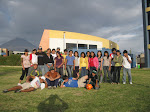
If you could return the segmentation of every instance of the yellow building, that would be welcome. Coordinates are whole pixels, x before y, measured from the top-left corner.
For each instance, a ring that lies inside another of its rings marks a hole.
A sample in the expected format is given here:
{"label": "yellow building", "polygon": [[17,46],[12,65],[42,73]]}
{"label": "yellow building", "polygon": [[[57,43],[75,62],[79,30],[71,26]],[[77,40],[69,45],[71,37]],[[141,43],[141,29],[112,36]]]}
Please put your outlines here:
{"label": "yellow building", "polygon": [[118,43],[117,45],[115,42],[99,37],[85,34],[84,34],[72,32],[65,31],[51,30],[45,29],[42,36],[40,43],[39,47],[40,46],[42,46],[43,50],[46,50],[47,48],[56,49],[58,47],[60,47],[61,51],[63,51],[63,49],[93,49],[102,50],[100,49],[105,48],[109,49],[114,48],[119,49]]}

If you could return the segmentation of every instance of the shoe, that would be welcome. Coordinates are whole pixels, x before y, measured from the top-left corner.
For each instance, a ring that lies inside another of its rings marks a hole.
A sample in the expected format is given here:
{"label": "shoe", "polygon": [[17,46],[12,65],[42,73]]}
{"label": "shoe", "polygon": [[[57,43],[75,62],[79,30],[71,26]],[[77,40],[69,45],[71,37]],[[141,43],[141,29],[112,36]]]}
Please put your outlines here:
{"label": "shoe", "polygon": [[22,91],[19,89],[18,89],[14,91],[14,93],[18,93]]}
{"label": "shoe", "polygon": [[20,84],[22,83],[18,83],[18,86],[22,85]]}
{"label": "shoe", "polygon": [[48,86],[48,89],[52,89],[52,86]]}
{"label": "shoe", "polygon": [[54,86],[53,85],[53,89],[56,89],[58,87]]}
{"label": "shoe", "polygon": [[126,84],[126,82],[123,82],[123,84]]}
{"label": "shoe", "polygon": [[129,83],[132,84],[132,82]]}
{"label": "shoe", "polygon": [[6,93],[9,92],[7,89],[2,91],[4,92],[2,93]]}

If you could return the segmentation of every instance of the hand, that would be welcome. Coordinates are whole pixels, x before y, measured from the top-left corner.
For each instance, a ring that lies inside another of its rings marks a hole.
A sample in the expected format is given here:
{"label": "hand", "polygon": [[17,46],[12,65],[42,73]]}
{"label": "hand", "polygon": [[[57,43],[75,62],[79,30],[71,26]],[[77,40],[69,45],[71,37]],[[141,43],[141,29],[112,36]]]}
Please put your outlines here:
{"label": "hand", "polygon": [[53,81],[56,79],[51,78],[48,80]]}
{"label": "hand", "polygon": [[102,67],[101,66],[100,71],[102,71]]}
{"label": "hand", "polygon": [[111,67],[109,67],[109,71],[111,71]]}
{"label": "hand", "polygon": [[98,84],[94,87],[99,87]]}
{"label": "hand", "polygon": [[60,68],[60,66],[59,66],[56,68]]}
{"label": "hand", "polygon": [[23,70],[25,70],[25,67],[23,67]]}
{"label": "hand", "polygon": [[75,70],[75,67],[72,69]]}

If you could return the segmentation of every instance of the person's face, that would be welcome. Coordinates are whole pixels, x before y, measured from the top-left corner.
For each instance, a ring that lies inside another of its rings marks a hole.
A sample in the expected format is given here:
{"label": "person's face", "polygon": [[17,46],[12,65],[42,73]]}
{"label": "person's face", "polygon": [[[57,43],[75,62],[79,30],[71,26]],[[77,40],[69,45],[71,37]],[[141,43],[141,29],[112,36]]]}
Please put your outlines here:
{"label": "person's face", "polygon": [[71,51],[70,50],[69,55],[72,55],[73,52]]}
{"label": "person's face", "polygon": [[124,53],[125,58],[128,54],[126,53]]}
{"label": "person's face", "polygon": [[28,55],[28,52],[25,52],[25,55]]}
{"label": "person's face", "polygon": [[43,51],[41,50],[37,50],[41,53]]}
{"label": "person's face", "polygon": [[87,56],[90,56],[90,52],[87,52]]}
{"label": "person's face", "polygon": [[121,55],[120,54],[120,52],[117,52],[117,56]]}
{"label": "person's face", "polygon": [[60,49],[58,49],[56,50],[60,52]]}
{"label": "person's face", "polygon": [[116,50],[115,51],[114,49],[113,54],[116,54]]}
{"label": "person's face", "polygon": [[94,55],[94,53],[92,51],[91,54],[92,58]]}
{"label": "person's face", "polygon": [[43,79],[39,78],[40,79],[40,83],[43,83],[45,81]]}
{"label": "person's face", "polygon": [[63,52],[65,53],[66,56],[68,52],[67,51]]}
{"label": "person's face", "polygon": [[81,57],[84,57],[84,54],[82,52]]}
{"label": "person's face", "polygon": [[59,58],[59,54],[57,53],[56,54]]}
{"label": "person's face", "polygon": [[47,53],[51,53],[51,52],[50,48],[48,51],[47,49]]}
{"label": "person's face", "polygon": [[37,50],[33,51],[33,54],[36,54],[37,51],[35,51]]}
{"label": "person's face", "polygon": [[98,52],[98,55],[101,56],[101,52]]}
{"label": "person's face", "polygon": [[78,55],[78,53],[76,51],[75,54],[76,58]]}
{"label": "person's face", "polygon": [[68,78],[64,80],[64,82],[68,82]]}
{"label": "person's face", "polygon": [[36,64],[34,64],[33,67],[35,69],[37,69],[38,65]]}
{"label": "person's face", "polygon": [[91,74],[94,76],[97,74],[93,73]]}
{"label": "person's face", "polygon": [[108,53],[105,53],[105,56],[108,56]]}
{"label": "person's face", "polygon": [[54,73],[54,70],[51,70],[51,73]]}
{"label": "person's face", "polygon": [[52,54],[55,54],[55,50],[54,51],[53,49]]}

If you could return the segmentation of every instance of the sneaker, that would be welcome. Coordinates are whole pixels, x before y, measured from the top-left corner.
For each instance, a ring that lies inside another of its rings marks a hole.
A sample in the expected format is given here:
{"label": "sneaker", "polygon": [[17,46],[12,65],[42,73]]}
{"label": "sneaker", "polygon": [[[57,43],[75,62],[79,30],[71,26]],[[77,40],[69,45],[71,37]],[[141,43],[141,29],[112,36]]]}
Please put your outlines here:
{"label": "sneaker", "polygon": [[22,85],[20,84],[22,83],[18,83],[18,86]]}
{"label": "sneaker", "polygon": [[9,92],[7,89],[2,91],[4,92],[2,93],[6,93]]}
{"label": "sneaker", "polygon": [[132,84],[132,82],[129,83]]}
{"label": "sneaker", "polygon": [[126,82],[123,82],[123,84],[126,84]]}
{"label": "sneaker", "polygon": [[48,86],[48,89],[52,89],[52,86]]}
{"label": "sneaker", "polygon": [[22,91],[19,89],[18,89],[14,91],[14,93],[18,93]]}
{"label": "sneaker", "polygon": [[53,85],[53,89],[56,89],[58,87],[54,86]]}

